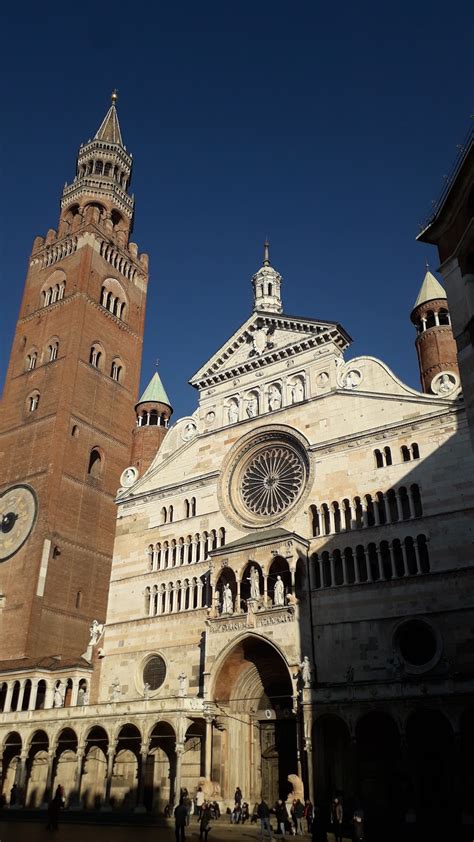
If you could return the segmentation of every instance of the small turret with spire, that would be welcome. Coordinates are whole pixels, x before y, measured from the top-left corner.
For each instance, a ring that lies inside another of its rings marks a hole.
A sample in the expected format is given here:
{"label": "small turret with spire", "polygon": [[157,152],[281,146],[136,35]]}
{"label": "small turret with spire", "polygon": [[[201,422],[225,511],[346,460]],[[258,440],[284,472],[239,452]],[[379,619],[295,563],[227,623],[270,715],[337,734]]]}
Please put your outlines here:
{"label": "small turret with spire", "polygon": [[132,463],[139,471],[142,476],[152,462],[168,430],[170,420],[173,410],[157,370],[156,371],[135,407],[137,424],[133,432]]}
{"label": "small turret with spire", "polygon": [[410,317],[417,330],[417,335],[415,343],[419,362],[421,384],[424,392],[432,392],[431,385],[434,378],[442,372],[451,372],[458,376],[457,348],[452,331],[447,299],[445,290],[436,278],[430,271],[427,263],[426,272],[420,290]]}
{"label": "small turret with spire", "polygon": [[261,311],[277,313],[283,313],[283,308],[281,298],[281,290],[282,276],[270,265],[269,243],[267,238],[264,244],[264,250],[263,265],[253,277],[252,282],[254,293],[254,311]]}

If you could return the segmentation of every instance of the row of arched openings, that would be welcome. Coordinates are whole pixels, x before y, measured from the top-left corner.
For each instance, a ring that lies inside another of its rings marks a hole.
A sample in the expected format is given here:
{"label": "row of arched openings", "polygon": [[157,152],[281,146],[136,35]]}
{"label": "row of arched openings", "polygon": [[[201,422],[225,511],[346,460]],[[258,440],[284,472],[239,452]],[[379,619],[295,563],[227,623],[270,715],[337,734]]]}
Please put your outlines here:
{"label": "row of arched openings", "polygon": [[[388,446],[386,446],[382,449],[375,449],[374,452],[375,463],[377,468],[387,467],[393,465],[392,454],[392,449]],[[404,462],[420,459],[419,445],[415,442],[410,445],[404,445],[399,448],[403,463]]]}
{"label": "row of arched openings", "polygon": [[185,538],[168,540],[149,545],[147,549],[147,567],[148,571],[162,570],[205,560],[209,552],[225,545],[226,537],[226,529],[222,527],[218,530],[213,529],[209,532],[197,533],[193,536],[189,535]]}
{"label": "row of arched openings", "polygon": [[345,498],[340,502],[323,503],[318,506],[313,504],[309,507],[310,529],[313,537],[335,534],[342,532],[405,521],[422,516],[423,512],[420,490],[418,484],[412,484],[409,488],[402,486],[396,489],[389,489],[386,493],[379,491],[373,495],[369,494],[362,497],[357,496],[353,499]]}
{"label": "row of arched openings", "polygon": [[383,541],[378,544],[371,542],[367,546],[357,545],[354,549],[350,547],[311,554],[311,565],[315,588],[319,589],[331,587],[389,580],[430,573],[430,563],[427,539],[425,535],[421,534],[415,537],[408,536],[403,539],[395,539],[391,542]]}

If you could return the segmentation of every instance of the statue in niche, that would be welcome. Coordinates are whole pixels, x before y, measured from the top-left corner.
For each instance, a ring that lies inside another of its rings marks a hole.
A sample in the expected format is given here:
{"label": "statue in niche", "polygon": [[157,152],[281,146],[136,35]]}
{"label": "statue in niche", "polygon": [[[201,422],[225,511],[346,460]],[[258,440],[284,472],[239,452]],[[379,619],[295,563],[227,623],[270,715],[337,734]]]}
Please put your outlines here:
{"label": "statue in niche", "polygon": [[274,606],[284,606],[284,584],[282,580],[280,575],[278,575],[274,588]]}
{"label": "statue in niche", "polygon": [[281,393],[277,385],[270,385],[268,393],[268,403],[270,411],[274,411],[280,409],[282,404],[282,398]]}
{"label": "statue in niche", "polygon": [[187,686],[187,677],[185,673],[183,672],[182,671],[178,677],[179,685],[179,696],[184,698],[187,694],[188,689]]}
{"label": "statue in niche", "polygon": [[308,656],[304,656],[303,661],[300,666],[301,671],[301,675],[303,682],[304,688],[309,689],[311,686],[311,677],[312,679],[311,670],[311,665]]}
{"label": "statue in niche", "polygon": [[146,681],[144,685],[143,696],[146,701],[149,697],[150,691],[150,684],[147,682]]}
{"label": "statue in niche", "polygon": [[63,682],[59,682],[54,691],[53,706],[54,708],[58,708],[63,707],[64,703],[64,693],[65,687]]}
{"label": "statue in niche", "polygon": [[447,394],[451,392],[455,389],[456,385],[456,380],[454,376],[449,374],[450,373],[443,372],[436,378],[434,378],[434,385],[432,385],[432,391],[436,394]]}
{"label": "statue in niche", "polygon": [[304,398],[304,390],[303,383],[299,377],[295,382],[295,383],[291,385],[290,389],[291,399],[292,404],[302,401]]}
{"label": "statue in niche", "polygon": [[343,379],[343,386],[348,389],[353,389],[358,387],[362,381],[362,376],[361,372],[356,369],[350,369],[347,373]]}
{"label": "statue in niche", "polygon": [[251,418],[258,416],[258,400],[256,395],[250,395],[247,402],[246,412],[248,417]]}
{"label": "statue in niche", "polygon": [[89,705],[90,698],[89,696],[89,692],[86,690],[85,689],[83,696],[83,704],[84,706]]}
{"label": "statue in niche", "polygon": [[89,646],[96,646],[101,637],[104,629],[105,624],[100,623],[94,618],[90,627],[90,637]]}
{"label": "statue in niche", "polygon": [[259,600],[260,596],[260,583],[258,569],[253,565],[250,570],[250,574],[247,578],[250,583],[250,593],[251,599]]}
{"label": "statue in niche", "polygon": [[222,603],[222,614],[233,614],[233,601],[232,592],[230,587],[228,583],[226,583],[223,588]]}
{"label": "statue in niche", "polygon": [[239,420],[239,412],[238,405],[236,401],[231,401],[227,408],[228,417],[228,421],[230,424],[235,423]]}

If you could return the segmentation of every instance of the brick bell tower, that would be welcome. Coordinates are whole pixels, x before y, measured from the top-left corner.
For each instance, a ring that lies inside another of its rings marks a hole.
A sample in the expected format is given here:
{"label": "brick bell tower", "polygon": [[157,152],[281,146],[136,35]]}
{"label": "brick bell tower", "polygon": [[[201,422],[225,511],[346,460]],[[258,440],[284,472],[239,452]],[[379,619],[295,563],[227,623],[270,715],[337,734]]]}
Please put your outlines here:
{"label": "brick bell tower", "polygon": [[[450,378],[453,385],[459,383],[459,372],[457,358],[457,349],[452,330],[446,294],[442,286],[428,268],[410,317],[417,330],[417,336],[415,342],[419,363],[421,384],[424,392],[443,392],[443,383],[437,375],[447,374],[448,378],[444,378],[449,386]],[[432,382],[437,379],[432,388]]]}
{"label": "brick bell tower", "polygon": [[139,382],[148,277],[148,259],[129,238],[133,227],[134,197],[128,193],[133,159],[122,142],[114,93],[110,107],[93,139],[80,146],[74,180],[65,186],[61,198],[58,231],[50,229],[45,238],[35,237],[4,389],[0,421],[0,659],[34,658],[47,655],[78,656],[86,649],[91,619],[105,620],[116,516],[114,500],[122,470],[130,464],[132,439]]}

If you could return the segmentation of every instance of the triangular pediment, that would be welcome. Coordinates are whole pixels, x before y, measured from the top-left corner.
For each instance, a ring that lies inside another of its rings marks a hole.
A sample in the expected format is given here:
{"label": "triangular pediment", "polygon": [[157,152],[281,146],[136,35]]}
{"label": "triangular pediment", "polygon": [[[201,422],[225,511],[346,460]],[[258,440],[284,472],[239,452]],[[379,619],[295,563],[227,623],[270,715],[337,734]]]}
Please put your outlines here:
{"label": "triangular pediment", "polygon": [[193,376],[189,382],[197,388],[204,388],[237,376],[252,369],[257,369],[269,363],[292,356],[311,347],[332,344],[343,350],[350,344],[351,339],[341,326],[335,323],[260,311],[255,311],[249,318]]}

